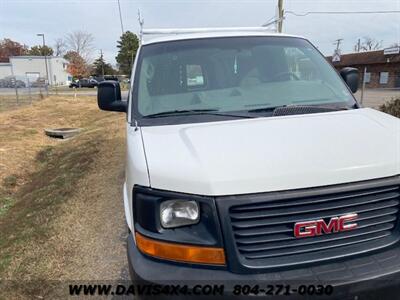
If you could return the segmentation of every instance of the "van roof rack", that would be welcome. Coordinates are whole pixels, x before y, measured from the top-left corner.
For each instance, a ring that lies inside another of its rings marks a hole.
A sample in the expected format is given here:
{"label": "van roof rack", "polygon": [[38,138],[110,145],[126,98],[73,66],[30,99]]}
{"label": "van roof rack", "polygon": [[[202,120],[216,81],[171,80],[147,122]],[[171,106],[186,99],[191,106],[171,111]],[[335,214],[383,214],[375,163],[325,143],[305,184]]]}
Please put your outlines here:
{"label": "van roof rack", "polygon": [[142,35],[148,35],[179,34],[202,33],[215,32],[229,32],[242,31],[240,32],[247,31],[252,32],[256,31],[263,32],[271,32],[271,30],[266,27],[217,27],[213,28],[170,28],[148,29],[143,29],[141,32]]}

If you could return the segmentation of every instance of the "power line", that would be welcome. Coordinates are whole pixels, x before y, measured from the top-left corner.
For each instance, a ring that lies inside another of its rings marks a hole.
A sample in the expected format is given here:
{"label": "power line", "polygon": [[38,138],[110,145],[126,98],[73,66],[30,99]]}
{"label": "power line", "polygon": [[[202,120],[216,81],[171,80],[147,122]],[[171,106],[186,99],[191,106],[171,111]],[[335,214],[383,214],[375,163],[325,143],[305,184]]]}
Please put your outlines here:
{"label": "power line", "polygon": [[122,33],[123,35],[125,31],[124,30],[122,16],[121,11],[120,0],[118,0],[118,5],[119,11],[120,21]]}
{"label": "power line", "polygon": [[261,25],[263,27],[265,27],[271,24],[271,23],[275,23],[276,21],[276,16],[274,16],[270,18]]}
{"label": "power line", "polygon": [[[284,17],[277,19],[275,17],[274,17],[270,19],[265,23],[260,26],[263,27],[269,27],[271,25],[275,25],[275,27],[277,23],[278,24],[280,20],[284,20],[286,18]],[[271,19],[275,18],[274,20]],[[271,20],[273,21],[270,21]]]}
{"label": "power line", "polygon": [[290,14],[301,17],[306,16],[313,14],[387,14],[400,13],[400,10],[390,10],[386,11],[316,11],[301,13],[297,13],[293,11],[285,11],[285,14]]}
{"label": "power line", "polygon": [[282,32],[283,22],[284,18],[285,20],[283,5],[283,0],[278,0],[277,11],[277,15],[274,16],[269,19],[264,23],[260,26],[264,27],[268,27],[272,25],[275,25],[275,31],[280,32]]}

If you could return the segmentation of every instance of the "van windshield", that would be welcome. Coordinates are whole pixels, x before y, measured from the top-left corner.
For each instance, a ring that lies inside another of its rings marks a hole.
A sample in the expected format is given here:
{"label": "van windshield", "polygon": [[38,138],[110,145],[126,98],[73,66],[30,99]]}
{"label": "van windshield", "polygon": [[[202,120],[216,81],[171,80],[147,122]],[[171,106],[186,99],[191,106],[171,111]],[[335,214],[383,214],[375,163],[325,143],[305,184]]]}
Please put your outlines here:
{"label": "van windshield", "polygon": [[193,112],[216,112],[233,116],[245,113],[264,114],[270,108],[292,105],[305,105],[350,108],[355,105],[355,100],[339,76],[320,53],[307,41],[301,38],[252,36],[254,37],[236,37],[195,39],[151,44],[142,47],[136,70],[134,96],[137,102],[134,106],[135,113],[142,118],[152,116],[175,117]]}

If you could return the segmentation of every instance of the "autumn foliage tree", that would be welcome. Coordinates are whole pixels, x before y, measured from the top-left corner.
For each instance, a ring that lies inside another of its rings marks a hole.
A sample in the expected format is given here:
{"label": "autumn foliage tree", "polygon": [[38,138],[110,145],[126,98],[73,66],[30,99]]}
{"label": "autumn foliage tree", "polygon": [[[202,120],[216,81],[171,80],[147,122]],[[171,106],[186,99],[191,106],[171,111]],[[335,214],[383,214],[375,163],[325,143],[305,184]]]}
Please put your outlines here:
{"label": "autumn foliage tree", "polygon": [[80,78],[84,77],[88,75],[88,66],[85,60],[75,51],[69,51],[65,54],[64,58],[68,61],[68,65],[67,70],[72,76],[76,78]]}
{"label": "autumn foliage tree", "polygon": [[0,62],[9,62],[9,57],[12,56],[19,56],[24,55],[28,52],[28,47],[25,45],[23,45],[10,39],[4,38],[6,39],[0,40]]}

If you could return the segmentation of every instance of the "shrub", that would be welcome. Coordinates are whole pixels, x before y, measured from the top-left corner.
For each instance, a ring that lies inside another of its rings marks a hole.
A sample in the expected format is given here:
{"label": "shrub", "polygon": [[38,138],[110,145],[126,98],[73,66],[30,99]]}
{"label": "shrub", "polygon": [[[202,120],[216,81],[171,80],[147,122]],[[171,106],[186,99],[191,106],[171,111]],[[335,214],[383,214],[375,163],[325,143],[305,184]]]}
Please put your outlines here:
{"label": "shrub", "polygon": [[382,105],[381,105],[379,109],[383,112],[390,114],[396,117],[400,118],[400,97],[398,98],[394,98],[391,100]]}

